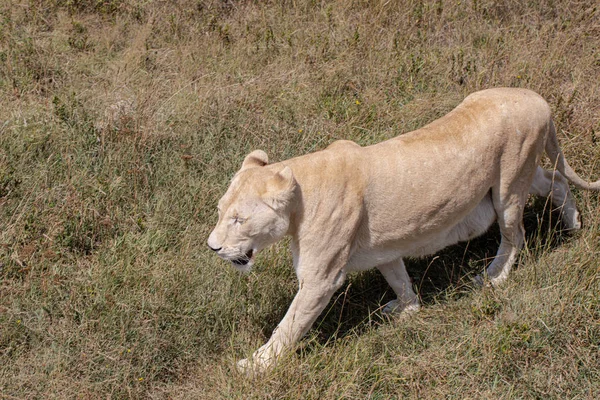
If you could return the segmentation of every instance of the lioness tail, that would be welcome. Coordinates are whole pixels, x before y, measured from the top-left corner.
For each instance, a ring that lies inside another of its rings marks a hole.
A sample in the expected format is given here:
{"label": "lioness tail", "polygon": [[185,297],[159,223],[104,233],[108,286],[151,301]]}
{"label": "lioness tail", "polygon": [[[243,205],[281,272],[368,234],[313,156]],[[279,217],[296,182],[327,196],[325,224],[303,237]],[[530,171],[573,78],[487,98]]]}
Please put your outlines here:
{"label": "lioness tail", "polygon": [[554,124],[551,120],[549,134],[547,138],[545,150],[551,161],[558,171],[578,188],[582,189],[600,191],[600,180],[593,182],[588,182],[582,179],[571,167],[568,163],[559,145]]}

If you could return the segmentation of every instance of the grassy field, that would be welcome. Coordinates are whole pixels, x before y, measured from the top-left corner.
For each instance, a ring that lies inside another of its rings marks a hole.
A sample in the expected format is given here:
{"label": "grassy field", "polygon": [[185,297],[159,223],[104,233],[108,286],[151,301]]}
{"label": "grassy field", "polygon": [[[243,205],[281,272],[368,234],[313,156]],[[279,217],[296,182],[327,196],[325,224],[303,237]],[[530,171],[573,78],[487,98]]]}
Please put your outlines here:
{"label": "grassy field", "polygon": [[446,113],[472,91],[497,86],[529,87],[544,96],[553,108],[560,142],[572,166],[586,179],[600,178],[600,8],[594,0],[541,1],[535,0],[277,1],[3,0],[0,11],[0,399],[126,398],[181,399],[253,398],[286,399],[490,398],[593,399],[600,395],[600,209],[597,193],[574,191],[584,219],[584,230],[571,235],[561,231],[557,216],[542,199],[532,200],[526,212],[527,246],[505,287],[474,289],[469,282],[494,256],[499,240],[497,231],[429,258],[407,262],[425,307],[408,321],[387,320],[379,310],[393,295],[378,272],[352,275],[301,344],[274,369],[260,377],[240,376],[233,365],[265,342],[290,303],[297,286],[285,242],[261,254],[252,273],[244,276],[209,252],[205,241],[216,220],[216,204],[247,152],[261,147],[274,162],[319,149],[342,137],[366,146],[414,129]]}

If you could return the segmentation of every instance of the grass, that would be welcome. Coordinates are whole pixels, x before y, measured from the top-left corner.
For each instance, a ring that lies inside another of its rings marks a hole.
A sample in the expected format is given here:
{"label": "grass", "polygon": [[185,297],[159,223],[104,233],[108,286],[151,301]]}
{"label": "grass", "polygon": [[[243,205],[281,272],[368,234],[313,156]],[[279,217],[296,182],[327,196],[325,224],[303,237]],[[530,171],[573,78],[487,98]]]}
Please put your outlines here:
{"label": "grass", "polygon": [[243,276],[208,252],[204,242],[215,221],[215,204],[248,151],[263,148],[274,161],[321,149],[341,137],[366,145],[415,129],[452,109],[469,92],[495,86],[523,86],[541,93],[553,107],[560,142],[570,162],[584,178],[600,177],[599,11],[595,1],[477,1],[331,2],[302,0],[285,2],[211,1],[146,2],[137,0],[7,1],[0,4],[0,364],[0,398],[375,398],[596,398],[600,390],[600,266],[600,207],[596,193],[575,192],[586,226],[573,236],[563,233],[543,199],[532,201],[525,215],[529,242],[507,284],[499,289],[472,289],[469,280],[496,254],[497,231],[422,260],[409,260],[408,268],[426,307],[411,320],[386,320],[378,310],[393,295],[376,271],[353,275],[294,353],[261,378],[242,377],[234,371],[234,363],[265,342],[290,302],[297,288],[285,242],[260,255],[254,272]]}

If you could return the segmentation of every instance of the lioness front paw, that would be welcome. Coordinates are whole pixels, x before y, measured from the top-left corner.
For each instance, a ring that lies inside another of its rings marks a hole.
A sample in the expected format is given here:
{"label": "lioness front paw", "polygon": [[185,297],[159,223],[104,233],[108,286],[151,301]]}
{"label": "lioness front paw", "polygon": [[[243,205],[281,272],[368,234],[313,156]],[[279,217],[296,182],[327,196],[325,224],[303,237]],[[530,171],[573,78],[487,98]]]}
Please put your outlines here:
{"label": "lioness front paw", "polygon": [[262,372],[262,369],[258,366],[259,365],[254,363],[252,359],[248,358],[240,360],[236,363],[236,368],[238,372],[249,376],[255,374],[253,373],[258,373]]}
{"label": "lioness front paw", "polygon": [[505,282],[507,278],[507,274],[500,274],[498,275],[500,276],[492,277],[486,274],[485,276],[481,275],[477,275],[473,280],[474,285],[478,288],[486,287],[490,288],[493,287],[497,288],[501,286]]}
{"label": "lioness front paw", "polygon": [[475,286],[479,288],[484,286],[486,283],[484,278],[482,275],[478,275],[473,278],[473,282]]}
{"label": "lioness front paw", "polygon": [[238,372],[248,375],[256,374],[261,373],[265,371],[275,363],[276,357],[272,354],[271,347],[267,347],[266,345],[254,352],[251,358],[243,359],[237,362],[236,369],[237,367]]}
{"label": "lioness front paw", "polygon": [[391,301],[386,304],[382,310],[382,313],[388,315],[401,316],[407,316],[416,312],[420,309],[420,304],[416,303],[410,304],[403,307],[401,303],[397,299]]}
{"label": "lioness front paw", "polygon": [[237,361],[236,368],[238,372],[249,376],[262,373],[268,369],[271,364],[261,362],[252,358],[248,358]]}

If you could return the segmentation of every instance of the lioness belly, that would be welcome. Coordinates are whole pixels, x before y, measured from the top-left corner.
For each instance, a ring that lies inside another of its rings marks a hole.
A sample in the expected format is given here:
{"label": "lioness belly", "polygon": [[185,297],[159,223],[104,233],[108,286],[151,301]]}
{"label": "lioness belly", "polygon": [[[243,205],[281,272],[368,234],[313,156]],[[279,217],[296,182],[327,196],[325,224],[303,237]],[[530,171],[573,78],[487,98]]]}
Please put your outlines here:
{"label": "lioness belly", "polygon": [[484,197],[484,198],[468,215],[457,224],[450,229],[437,235],[430,239],[423,245],[412,248],[405,256],[418,257],[430,255],[439,251],[446,247],[462,241],[466,241],[479,236],[486,232],[495,221],[497,217],[496,213],[494,209],[490,193]]}
{"label": "lioness belly", "polygon": [[390,262],[401,257],[419,257],[433,254],[448,246],[477,237],[485,233],[497,218],[490,195],[488,193],[469,214],[459,222],[451,227],[426,237],[415,237],[410,242],[404,241],[394,246],[387,246],[383,248],[360,248],[356,250],[349,260],[347,267],[347,271],[355,271],[364,270]]}

